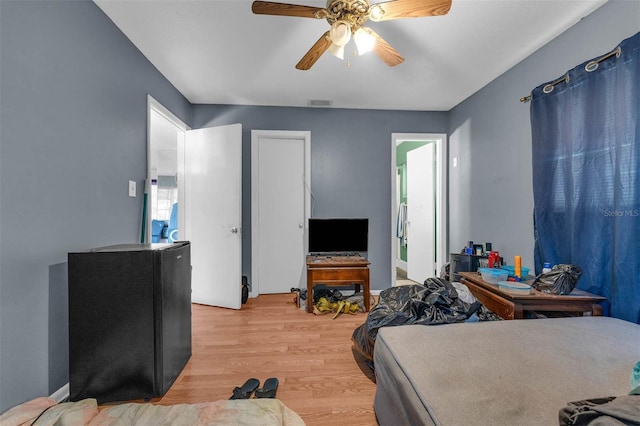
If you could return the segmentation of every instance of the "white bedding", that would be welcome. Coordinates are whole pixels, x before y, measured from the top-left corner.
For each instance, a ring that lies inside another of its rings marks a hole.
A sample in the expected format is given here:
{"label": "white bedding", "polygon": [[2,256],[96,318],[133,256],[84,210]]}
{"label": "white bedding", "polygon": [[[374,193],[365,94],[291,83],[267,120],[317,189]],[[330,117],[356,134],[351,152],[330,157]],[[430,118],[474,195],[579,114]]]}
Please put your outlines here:
{"label": "white bedding", "polygon": [[26,402],[9,410],[0,416],[0,425],[5,426],[32,425],[37,418],[36,426],[121,425],[243,425],[249,426],[268,425],[304,426],[304,422],[296,413],[285,406],[281,401],[274,399],[227,400],[193,404],[162,405],[131,403],[115,405],[99,410],[95,399],[85,399],[80,401],[57,404],[55,400],[43,397]]}

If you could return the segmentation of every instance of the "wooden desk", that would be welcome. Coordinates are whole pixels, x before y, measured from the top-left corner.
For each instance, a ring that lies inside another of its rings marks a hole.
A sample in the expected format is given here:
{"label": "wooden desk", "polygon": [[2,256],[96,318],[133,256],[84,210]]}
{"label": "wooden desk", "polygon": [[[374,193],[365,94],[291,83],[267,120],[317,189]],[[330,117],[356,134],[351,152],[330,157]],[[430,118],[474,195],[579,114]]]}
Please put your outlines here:
{"label": "wooden desk", "polygon": [[602,316],[602,308],[598,303],[607,299],[575,288],[569,295],[556,295],[543,293],[533,289],[529,295],[514,295],[500,290],[499,286],[485,282],[477,272],[461,272],[461,282],[466,285],[476,298],[490,310],[505,319],[522,319],[524,311],[549,312],[558,312],[563,314],[582,315],[587,312],[595,316]]}
{"label": "wooden desk", "polygon": [[334,286],[355,285],[355,291],[359,293],[361,285],[363,288],[363,294],[365,310],[367,313],[370,308],[370,288],[368,260],[359,256],[323,256],[309,255],[306,257],[307,271],[307,309],[309,313],[313,312],[313,287],[317,284],[324,284],[328,286]]}

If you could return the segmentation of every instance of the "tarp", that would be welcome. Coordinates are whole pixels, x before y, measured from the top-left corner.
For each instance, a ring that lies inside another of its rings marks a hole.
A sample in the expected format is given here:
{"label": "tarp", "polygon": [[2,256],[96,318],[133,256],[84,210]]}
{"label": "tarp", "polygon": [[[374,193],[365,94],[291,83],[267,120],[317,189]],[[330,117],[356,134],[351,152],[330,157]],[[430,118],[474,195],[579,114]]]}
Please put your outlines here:
{"label": "tarp", "polygon": [[416,324],[429,325],[439,325],[466,321],[476,312],[479,320],[496,320],[497,316],[489,311],[478,301],[467,303],[460,297],[455,287],[447,280],[440,278],[429,278],[421,285],[405,285],[388,288],[380,293],[378,304],[370,311],[365,322],[354,330],[352,338],[355,347],[366,359],[368,364],[373,368],[373,351],[378,330],[382,327]]}

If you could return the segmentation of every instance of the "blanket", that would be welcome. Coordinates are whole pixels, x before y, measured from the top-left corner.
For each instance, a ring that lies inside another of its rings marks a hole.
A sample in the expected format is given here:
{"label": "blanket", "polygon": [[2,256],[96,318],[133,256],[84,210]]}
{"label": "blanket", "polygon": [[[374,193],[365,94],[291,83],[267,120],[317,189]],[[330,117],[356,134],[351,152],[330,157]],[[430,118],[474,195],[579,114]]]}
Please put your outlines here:
{"label": "blanket", "polygon": [[193,404],[161,405],[134,403],[126,403],[107,407],[99,410],[96,399],[86,399],[75,402],[56,403],[54,399],[42,397],[24,403],[12,408],[0,416],[0,425],[7,426],[35,425],[40,426],[58,425],[63,426],[92,425],[221,425],[240,424],[249,426],[260,425],[304,426],[304,422],[295,412],[285,406],[280,400],[272,399],[226,400]]}
{"label": "blanket", "polygon": [[611,426],[636,425],[640,424],[640,395],[623,395],[625,396],[600,398],[571,402],[564,408],[559,411],[559,422],[560,426],[585,426],[589,425],[594,426]]}

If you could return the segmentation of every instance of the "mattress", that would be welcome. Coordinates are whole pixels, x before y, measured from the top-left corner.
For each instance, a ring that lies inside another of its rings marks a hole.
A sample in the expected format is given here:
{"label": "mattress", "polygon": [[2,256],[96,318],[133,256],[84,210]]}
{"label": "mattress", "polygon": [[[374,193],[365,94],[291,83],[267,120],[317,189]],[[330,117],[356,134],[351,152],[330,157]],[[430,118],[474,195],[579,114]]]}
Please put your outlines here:
{"label": "mattress", "polygon": [[381,425],[558,425],[558,413],[568,402],[600,397],[626,395],[631,391],[630,376],[634,366],[640,359],[640,325],[608,317],[561,318],[448,324],[437,326],[414,325],[382,328],[378,334],[374,352],[374,362],[377,387],[374,403],[376,415]]}

